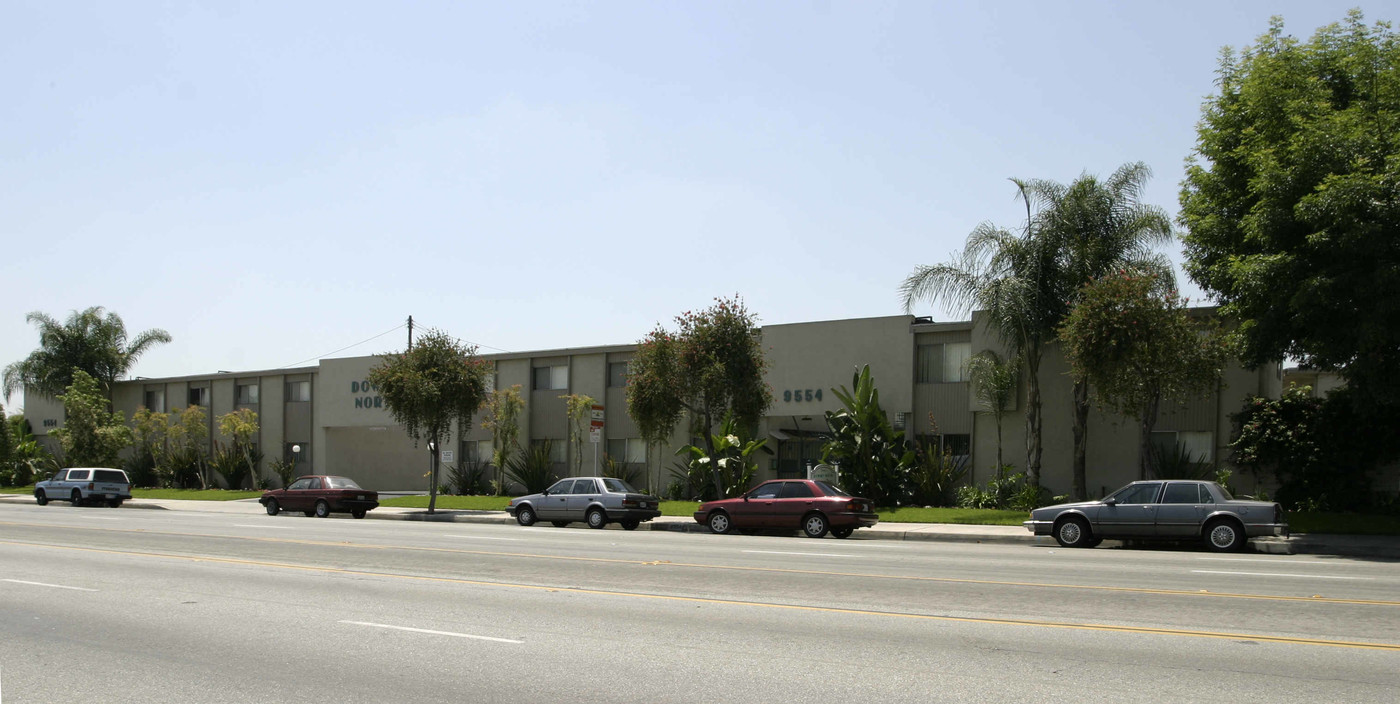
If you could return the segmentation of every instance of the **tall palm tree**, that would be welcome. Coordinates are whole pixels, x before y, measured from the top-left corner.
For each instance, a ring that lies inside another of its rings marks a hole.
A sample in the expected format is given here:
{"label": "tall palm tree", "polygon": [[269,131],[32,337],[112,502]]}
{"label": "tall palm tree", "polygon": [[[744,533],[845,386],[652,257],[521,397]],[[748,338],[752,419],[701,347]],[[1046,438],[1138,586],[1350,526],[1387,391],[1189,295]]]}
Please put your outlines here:
{"label": "tall palm tree", "polygon": [[1055,241],[1042,234],[1044,194],[1053,191],[1053,182],[1012,179],[1028,214],[1020,233],[1013,233],[989,223],[981,223],[969,235],[964,249],[947,264],[919,267],[901,284],[900,291],[905,310],[911,313],[915,303],[925,299],[942,302],[965,315],[975,308],[984,312],[988,325],[1008,346],[1013,356],[1025,361],[1027,373],[1026,439],[1027,443],[1026,476],[1028,484],[1040,486],[1042,413],[1039,373],[1045,345],[1055,337],[1055,331],[1067,311],[1068,291],[1064,290],[1063,259]]}
{"label": "tall palm tree", "polygon": [[101,382],[109,393],[112,384],[130,370],[141,355],[156,344],[171,342],[171,337],[165,330],[153,329],[142,332],[129,341],[124,323],[116,313],[107,312],[101,307],[92,307],[82,311],[73,311],[63,324],[42,312],[30,312],[25,321],[38,326],[40,346],[25,359],[6,366],[3,373],[3,394],[7,400],[15,393],[27,388],[51,397],[61,394],[72,384],[75,369],[82,370]]}
{"label": "tall palm tree", "polygon": [[[1171,262],[1153,248],[1172,240],[1171,220],[1163,209],[1140,202],[1143,189],[1151,175],[1151,169],[1141,161],[1122,165],[1106,181],[1085,173],[1068,185],[1045,181],[1035,182],[1036,197],[1043,205],[1039,231],[1061,254],[1059,272],[1064,279],[1058,288],[1069,292],[1068,300],[1073,304],[1081,287],[1100,277],[1121,270],[1154,275],[1164,288],[1175,288]],[[1074,447],[1072,497],[1076,500],[1086,499],[1086,475],[1087,423],[1090,404],[1088,379],[1076,376],[1072,395]]]}

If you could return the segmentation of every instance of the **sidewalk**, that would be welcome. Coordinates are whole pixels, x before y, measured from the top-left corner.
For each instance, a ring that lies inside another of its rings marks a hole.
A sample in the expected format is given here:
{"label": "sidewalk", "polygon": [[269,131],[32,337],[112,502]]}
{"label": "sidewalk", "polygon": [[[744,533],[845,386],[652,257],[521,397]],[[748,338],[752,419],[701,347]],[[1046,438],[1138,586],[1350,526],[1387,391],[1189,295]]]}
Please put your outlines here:
{"label": "sidewalk", "polygon": [[[900,540],[1037,545],[1054,546],[1053,538],[1033,536],[1021,526],[1001,526],[954,524],[882,523],[872,528],[858,529],[850,540]],[[1314,554],[1400,560],[1400,537],[1315,534],[1296,534],[1288,538],[1256,538],[1249,543],[1254,552],[1272,554]],[[392,507],[379,507],[366,515],[369,519],[494,524],[514,524],[515,520],[503,511],[439,510],[430,516],[425,509]],[[255,498],[232,501],[208,501],[139,499],[127,500],[119,510],[144,509],[251,515],[266,514]],[[642,524],[639,529],[700,533],[708,532],[708,528],[687,517],[664,516]],[[34,504],[34,498],[25,495],[0,494],[0,503]],[[1118,541],[1106,541],[1105,545],[1114,546]],[[350,518],[346,515],[336,514],[332,517]],[[583,529],[583,522],[571,526]],[[611,524],[608,529],[622,529]]]}

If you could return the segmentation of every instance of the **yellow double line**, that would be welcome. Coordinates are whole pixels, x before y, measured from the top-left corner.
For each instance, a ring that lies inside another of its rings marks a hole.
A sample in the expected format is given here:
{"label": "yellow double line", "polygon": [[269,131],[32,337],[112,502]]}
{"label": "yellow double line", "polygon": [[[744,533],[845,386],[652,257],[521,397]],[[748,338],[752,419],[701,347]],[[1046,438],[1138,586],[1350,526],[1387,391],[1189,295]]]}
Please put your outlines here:
{"label": "yellow double line", "polygon": [[115,555],[269,568],[364,577],[370,577],[548,592],[772,609],[946,622],[1037,627],[1147,635],[1179,636],[1294,645],[1306,645],[1400,652],[1400,644],[1346,641],[1253,634],[1034,620],[963,617],[722,599],[665,595],[571,587],[558,587],[444,577],[435,577],[208,556],[192,556],[54,545],[0,540],[0,544],[57,549]]}

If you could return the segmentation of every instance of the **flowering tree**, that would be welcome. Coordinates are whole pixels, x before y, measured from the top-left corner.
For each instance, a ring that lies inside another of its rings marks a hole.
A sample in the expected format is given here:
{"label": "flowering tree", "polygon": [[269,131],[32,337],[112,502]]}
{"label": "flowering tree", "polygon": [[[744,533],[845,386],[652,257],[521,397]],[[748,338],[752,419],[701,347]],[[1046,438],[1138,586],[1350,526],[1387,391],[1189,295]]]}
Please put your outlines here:
{"label": "flowering tree", "polygon": [[[628,411],[645,440],[659,443],[671,434],[683,415],[689,412],[705,444],[705,456],[718,459],[713,431],[718,421],[729,415],[742,427],[753,427],[772,403],[772,393],[762,378],[767,365],[762,349],[755,316],[747,312],[738,296],[733,299],[715,299],[715,305],[705,311],[684,313],[676,318],[678,329],[674,334],[659,327],[642,340],[629,366],[627,393]],[[716,492],[725,497],[728,493],[717,473],[714,478]]]}
{"label": "flowering tree", "polygon": [[570,443],[572,450],[575,475],[580,475],[582,470],[584,438],[587,432],[591,409],[596,400],[585,394],[567,394],[558,397],[565,400],[567,416],[570,422]]}
{"label": "flowering tree", "polygon": [[498,472],[497,493],[504,493],[506,488],[506,469],[518,447],[519,429],[519,418],[526,404],[520,394],[521,385],[515,384],[508,388],[491,391],[484,402],[482,408],[487,413],[482,422],[482,427],[492,432],[492,461]]}

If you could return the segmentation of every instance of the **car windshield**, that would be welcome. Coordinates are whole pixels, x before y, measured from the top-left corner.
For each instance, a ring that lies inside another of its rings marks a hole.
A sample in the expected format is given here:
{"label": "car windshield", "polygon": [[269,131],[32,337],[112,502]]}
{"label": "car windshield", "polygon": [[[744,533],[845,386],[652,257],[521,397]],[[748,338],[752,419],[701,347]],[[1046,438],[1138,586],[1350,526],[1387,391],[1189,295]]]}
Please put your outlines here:
{"label": "car windshield", "polygon": [[602,480],[607,490],[616,493],[641,493],[626,482],[620,479],[614,478],[603,478]]}
{"label": "car windshield", "polygon": [[816,481],[815,484],[822,489],[825,494],[829,496],[836,496],[849,497],[851,495],[835,485],[822,481]]}
{"label": "car windshield", "polygon": [[325,479],[326,488],[333,489],[362,489],[355,481],[345,477],[330,476]]}

